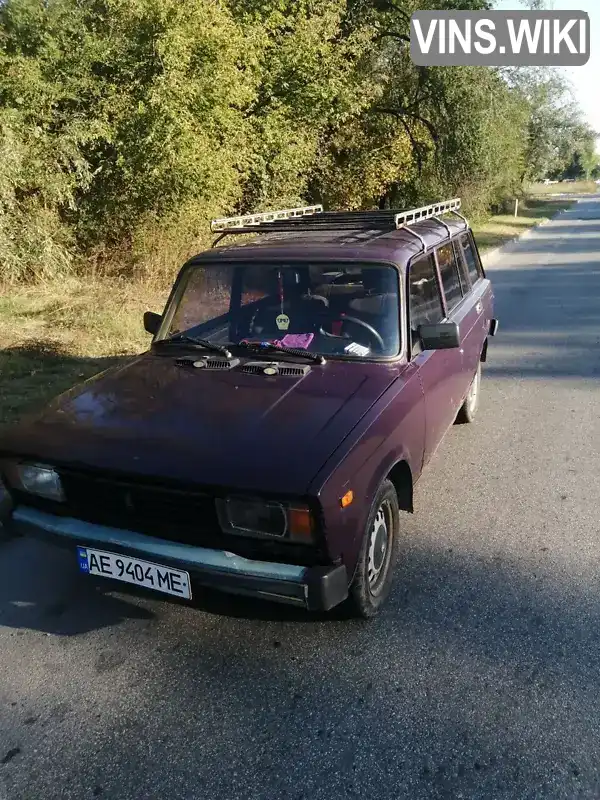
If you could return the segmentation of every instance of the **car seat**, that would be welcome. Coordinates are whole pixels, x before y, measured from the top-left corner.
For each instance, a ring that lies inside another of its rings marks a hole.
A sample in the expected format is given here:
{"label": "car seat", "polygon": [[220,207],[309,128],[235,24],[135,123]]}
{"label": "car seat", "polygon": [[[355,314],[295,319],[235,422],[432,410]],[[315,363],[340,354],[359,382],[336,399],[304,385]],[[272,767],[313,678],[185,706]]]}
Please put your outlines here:
{"label": "car seat", "polygon": [[397,337],[399,308],[398,299],[397,277],[394,271],[388,268],[365,268],[362,273],[363,295],[351,300],[348,305],[348,314],[358,317],[373,326],[380,334],[386,343]]}

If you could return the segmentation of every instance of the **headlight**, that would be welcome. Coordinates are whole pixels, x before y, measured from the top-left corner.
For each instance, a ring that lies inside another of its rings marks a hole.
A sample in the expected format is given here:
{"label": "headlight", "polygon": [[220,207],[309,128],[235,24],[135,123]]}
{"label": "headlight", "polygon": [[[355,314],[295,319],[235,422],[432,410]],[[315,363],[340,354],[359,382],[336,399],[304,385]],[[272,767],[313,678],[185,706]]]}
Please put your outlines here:
{"label": "headlight", "polygon": [[32,494],[49,499],[61,501],[65,499],[59,475],[53,468],[38,465],[26,464],[18,464],[15,471],[21,489]]}
{"label": "headlight", "polygon": [[217,500],[217,512],[222,531],[242,535],[257,536],[296,541],[311,542],[313,538],[313,522],[311,512],[307,507],[249,498],[229,497]]}

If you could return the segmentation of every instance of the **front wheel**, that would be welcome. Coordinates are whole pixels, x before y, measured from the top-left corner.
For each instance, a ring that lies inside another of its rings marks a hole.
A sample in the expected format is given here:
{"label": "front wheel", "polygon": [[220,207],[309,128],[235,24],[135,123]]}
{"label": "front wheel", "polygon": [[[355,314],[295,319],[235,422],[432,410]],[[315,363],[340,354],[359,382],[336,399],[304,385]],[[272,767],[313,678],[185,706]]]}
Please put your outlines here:
{"label": "front wheel", "polygon": [[349,602],[355,616],[366,618],[373,617],[383,605],[390,591],[397,555],[399,535],[399,511],[397,494],[392,482],[386,479],[377,492],[370,511],[356,570],[349,592]]}
{"label": "front wheel", "polygon": [[477,369],[466,398],[457,415],[456,422],[460,424],[470,423],[474,421],[478,409],[481,384],[481,362],[479,362]]}

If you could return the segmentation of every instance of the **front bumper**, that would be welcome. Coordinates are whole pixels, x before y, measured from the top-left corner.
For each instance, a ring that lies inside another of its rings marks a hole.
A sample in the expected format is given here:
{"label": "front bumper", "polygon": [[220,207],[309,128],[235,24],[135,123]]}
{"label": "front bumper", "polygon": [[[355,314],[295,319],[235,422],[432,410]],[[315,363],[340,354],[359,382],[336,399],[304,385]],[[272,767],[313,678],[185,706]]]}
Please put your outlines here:
{"label": "front bumper", "polygon": [[226,551],[186,545],[152,537],[132,531],[93,524],[72,518],[57,516],[28,507],[18,506],[6,526],[17,533],[39,537],[76,551],[77,546],[100,547],[125,555],[129,555],[188,571],[193,585],[207,586],[218,590],[302,606],[309,610],[328,610],[345,600],[348,594],[348,580],[345,566],[309,567],[247,559]]}

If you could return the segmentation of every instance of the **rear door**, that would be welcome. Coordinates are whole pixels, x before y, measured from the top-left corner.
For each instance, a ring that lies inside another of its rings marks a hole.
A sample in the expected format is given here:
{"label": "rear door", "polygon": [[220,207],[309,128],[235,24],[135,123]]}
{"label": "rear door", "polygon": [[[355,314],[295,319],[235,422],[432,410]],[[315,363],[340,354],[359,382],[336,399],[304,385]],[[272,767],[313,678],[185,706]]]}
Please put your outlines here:
{"label": "rear door", "polygon": [[479,362],[483,341],[481,335],[481,325],[483,305],[472,289],[470,277],[464,260],[455,241],[450,241],[437,249],[436,253],[446,305],[447,320],[459,324],[461,347],[458,352],[460,356],[460,364],[456,364],[458,370],[452,385],[452,399],[456,412],[465,398]]}
{"label": "rear door", "polygon": [[463,344],[465,367],[467,378],[472,377],[477,369],[488,333],[492,310],[492,298],[490,282],[486,279],[470,232],[466,232],[454,239],[455,254],[460,267],[467,273],[471,287],[468,306],[469,310],[468,318],[470,325]]}
{"label": "rear door", "polygon": [[417,332],[419,325],[440,323],[445,317],[445,312],[436,264],[433,254],[421,255],[411,263],[408,270],[409,310],[411,340],[410,344],[412,361],[418,368],[425,399],[426,430],[425,434],[424,465],[431,458],[449,426],[453,423],[456,413],[454,397],[457,373],[461,371],[462,358],[459,350],[423,350]]}
{"label": "rear door", "polygon": [[471,309],[469,302],[469,286],[464,286],[464,276],[462,281],[452,242],[450,241],[436,249],[436,258],[440,275],[445,306],[446,321],[455,322],[459,325],[461,347],[451,351],[453,355],[453,373],[450,386],[450,401],[456,414],[468,390],[469,382],[465,356],[465,344],[469,337],[470,327],[472,323]]}

